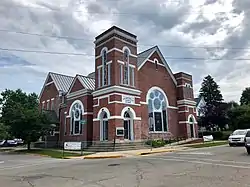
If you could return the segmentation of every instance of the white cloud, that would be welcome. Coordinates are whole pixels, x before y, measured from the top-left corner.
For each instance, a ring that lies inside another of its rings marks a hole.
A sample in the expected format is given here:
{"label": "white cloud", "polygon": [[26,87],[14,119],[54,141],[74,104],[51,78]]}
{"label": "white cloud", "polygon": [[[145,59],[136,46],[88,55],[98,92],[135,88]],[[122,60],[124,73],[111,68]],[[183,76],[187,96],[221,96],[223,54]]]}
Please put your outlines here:
{"label": "white cloud", "polygon": [[[81,53],[86,55],[77,56],[69,55],[57,55],[38,53],[7,52],[1,53],[0,66],[0,91],[6,88],[15,89],[20,87],[25,91],[32,91],[39,92],[48,71],[53,71],[71,75],[78,74],[88,74],[94,70],[94,47],[93,42],[96,35],[114,25],[121,27],[137,35],[139,40],[139,51],[158,44],[165,57],[171,57],[167,60],[174,72],[181,71],[192,73],[194,81],[194,87],[197,95],[203,77],[209,74],[213,76],[220,86],[225,100],[234,100],[238,101],[242,90],[249,85],[249,61],[234,61],[233,58],[249,58],[249,50],[243,49],[233,50],[229,48],[248,48],[249,44],[250,18],[249,14],[250,4],[248,0],[235,1],[231,0],[183,0],[179,1],[155,0],[136,1],[132,0],[121,0],[117,1],[109,0],[98,1],[94,0],[89,1],[73,0],[0,0],[0,30],[4,29],[21,32],[38,33],[42,35],[54,35],[65,36],[83,39],[78,40],[25,35],[14,33],[0,32],[0,48],[11,48],[69,53]],[[173,60],[174,57],[205,58],[209,60]],[[228,58],[232,60],[210,60],[212,58]],[[167,47],[169,46],[192,46],[192,48]],[[224,48],[213,48],[217,46],[224,46]],[[201,48],[205,45],[209,48]],[[8,55],[9,59],[3,58]]]}

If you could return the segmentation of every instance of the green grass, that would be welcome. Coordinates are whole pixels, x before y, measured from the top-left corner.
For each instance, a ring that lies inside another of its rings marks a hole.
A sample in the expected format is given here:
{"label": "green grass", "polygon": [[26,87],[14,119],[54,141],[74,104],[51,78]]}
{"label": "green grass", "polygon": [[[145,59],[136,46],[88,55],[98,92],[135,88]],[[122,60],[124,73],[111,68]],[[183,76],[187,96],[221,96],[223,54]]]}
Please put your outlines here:
{"label": "green grass", "polygon": [[[47,156],[52,158],[56,158],[60,159],[70,157],[81,156],[81,154],[77,153],[70,152],[64,151],[64,155],[63,157],[63,152],[60,150],[43,149],[33,149],[29,150],[18,150],[14,151],[15,153],[26,154],[35,154],[43,156]],[[83,153],[83,155],[87,155],[85,154]]]}
{"label": "green grass", "polygon": [[185,147],[196,148],[210,147],[224,145],[228,143],[227,141],[217,141],[219,142],[213,141],[215,142],[200,143],[198,144],[188,145]]}

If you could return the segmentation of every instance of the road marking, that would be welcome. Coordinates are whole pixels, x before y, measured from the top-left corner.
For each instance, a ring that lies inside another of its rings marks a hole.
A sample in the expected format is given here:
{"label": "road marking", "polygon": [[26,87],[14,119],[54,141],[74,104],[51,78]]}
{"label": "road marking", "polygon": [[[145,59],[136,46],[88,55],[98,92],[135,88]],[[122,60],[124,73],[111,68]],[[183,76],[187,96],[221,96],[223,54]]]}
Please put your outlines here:
{"label": "road marking", "polygon": [[[203,161],[216,162],[230,163],[233,164],[241,164],[250,165],[250,163],[248,162],[242,162],[234,161],[224,160],[210,159],[200,158],[184,157],[166,156],[168,157],[164,157],[167,158],[180,159],[199,160]],[[161,156],[160,158],[162,158]]]}
{"label": "road marking", "polygon": [[4,162],[5,161],[0,161],[0,164],[3,164]]}
{"label": "road marking", "polygon": [[219,163],[205,162],[201,161],[189,160],[180,159],[162,158],[153,158],[147,157],[147,159],[156,160],[160,160],[158,159],[162,160],[171,161],[180,162],[193,163],[198,164],[209,165],[213,165],[227,167],[237,168],[250,169],[250,166],[241,166],[237,165],[225,164]]}
{"label": "road marking", "polygon": [[209,152],[179,152],[181,153],[177,153],[175,154],[184,155],[188,155],[186,154],[193,155],[207,155],[208,156],[215,155]]}
{"label": "road marking", "polygon": [[40,162],[28,164],[22,164],[10,166],[2,167],[1,166],[0,171],[4,170],[15,169],[26,167],[37,166],[47,164],[54,164],[64,162],[68,162],[73,160],[74,159],[70,160],[70,159],[68,160],[56,160],[44,162]]}

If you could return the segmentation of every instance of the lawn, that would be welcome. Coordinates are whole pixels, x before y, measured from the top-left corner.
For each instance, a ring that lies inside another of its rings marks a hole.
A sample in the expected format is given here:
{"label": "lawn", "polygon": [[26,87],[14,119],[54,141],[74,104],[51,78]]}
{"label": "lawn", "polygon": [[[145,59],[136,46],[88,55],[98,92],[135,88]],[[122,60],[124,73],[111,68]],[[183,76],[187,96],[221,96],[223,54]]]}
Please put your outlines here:
{"label": "lawn", "polygon": [[[43,156],[47,156],[53,158],[58,158],[60,159],[70,157],[74,157],[81,156],[81,154],[77,153],[64,151],[64,155],[63,152],[60,150],[43,149],[34,149],[28,150],[24,149],[26,150],[18,150],[14,151],[15,153],[28,154],[35,154]],[[83,155],[88,155],[85,153],[83,153]]]}
{"label": "lawn", "polygon": [[228,143],[227,141],[215,141],[213,142],[209,142],[196,144],[190,145],[185,146],[185,147],[196,148],[210,147],[224,145]]}

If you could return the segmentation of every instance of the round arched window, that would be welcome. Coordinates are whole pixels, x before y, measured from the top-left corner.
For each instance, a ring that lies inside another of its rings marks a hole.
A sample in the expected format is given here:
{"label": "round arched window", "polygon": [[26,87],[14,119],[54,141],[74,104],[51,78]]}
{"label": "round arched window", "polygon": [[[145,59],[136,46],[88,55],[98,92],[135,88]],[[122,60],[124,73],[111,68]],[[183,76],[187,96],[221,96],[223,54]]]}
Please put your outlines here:
{"label": "round arched window", "polygon": [[167,110],[167,99],[164,94],[160,90],[156,89],[152,89],[154,90],[150,91],[148,99],[148,113],[150,118],[151,116],[154,120],[153,131],[160,132],[166,132],[168,129]]}
{"label": "round arched window", "polygon": [[81,134],[82,132],[82,127],[81,123],[83,112],[83,106],[81,102],[79,101],[78,101],[74,103],[73,102],[70,113],[71,121],[70,125],[71,133],[72,134]]}

